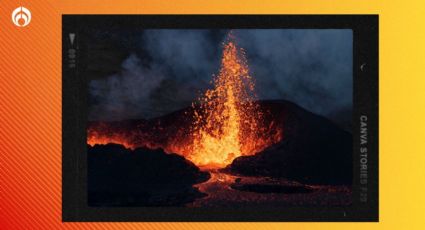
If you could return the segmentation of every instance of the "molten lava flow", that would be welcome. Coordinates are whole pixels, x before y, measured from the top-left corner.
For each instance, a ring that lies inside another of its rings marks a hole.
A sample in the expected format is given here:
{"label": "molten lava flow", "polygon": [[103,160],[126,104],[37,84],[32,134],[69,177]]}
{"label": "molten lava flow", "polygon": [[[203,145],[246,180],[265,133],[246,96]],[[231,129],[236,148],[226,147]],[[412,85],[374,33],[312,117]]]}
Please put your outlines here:
{"label": "molten lava flow", "polygon": [[231,33],[228,39],[224,44],[219,74],[212,79],[213,88],[206,91],[192,107],[183,111],[177,112],[161,117],[148,120],[112,122],[91,122],[87,129],[87,143],[92,146],[98,144],[116,143],[132,149],[139,147],[154,149],[160,148],[169,153],[177,153],[192,161],[195,165],[213,168],[218,168],[228,165],[237,157],[245,155],[252,155],[261,151],[271,145],[280,141],[283,135],[283,125],[277,114],[272,114],[260,105],[255,94],[255,84],[249,72],[244,50],[238,48]]}
{"label": "molten lava flow", "polygon": [[229,40],[225,43],[221,63],[221,68],[219,74],[213,79],[214,88],[207,91],[200,99],[200,109],[196,110],[194,114],[195,118],[193,131],[194,139],[191,154],[187,157],[198,165],[205,165],[224,166],[232,162],[233,159],[242,155],[251,155],[263,149],[277,140],[270,139],[265,141],[259,139],[262,125],[262,120],[263,112],[259,110],[259,106],[255,101],[256,98],[254,90],[255,86],[252,78],[250,75],[244,51],[238,48],[230,34]]}

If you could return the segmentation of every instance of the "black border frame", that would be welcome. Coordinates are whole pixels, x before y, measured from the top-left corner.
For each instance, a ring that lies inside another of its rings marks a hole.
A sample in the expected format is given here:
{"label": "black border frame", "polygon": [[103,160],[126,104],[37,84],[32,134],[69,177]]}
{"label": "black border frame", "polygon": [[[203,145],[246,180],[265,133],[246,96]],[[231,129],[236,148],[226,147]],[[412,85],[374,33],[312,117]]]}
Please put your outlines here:
{"label": "black border frame", "polygon": [[[62,15],[62,24],[62,155],[62,218],[63,222],[74,221],[187,221],[191,222],[208,221],[294,221],[317,222],[329,221],[336,222],[379,222],[378,175],[378,95],[378,72],[378,35],[379,15],[373,15]],[[86,137],[87,109],[87,82],[79,73],[84,72],[84,55],[79,55],[89,48],[79,41],[79,37],[83,35],[85,29],[95,26],[99,28],[130,27],[137,26],[145,29],[162,28],[200,29],[241,28],[269,29],[277,28],[318,29],[351,29],[353,33],[353,185],[353,204],[346,206],[303,206],[249,210],[238,208],[195,208],[173,207],[91,207],[87,205],[87,187],[86,182],[87,172]],[[368,182],[365,186],[360,182],[360,116],[367,116],[368,122]],[[77,50],[76,68],[70,69],[68,65],[70,60],[68,51],[71,47]],[[71,46],[68,35],[71,32],[76,34],[75,43]],[[367,194],[367,201],[361,201],[360,196]]]}

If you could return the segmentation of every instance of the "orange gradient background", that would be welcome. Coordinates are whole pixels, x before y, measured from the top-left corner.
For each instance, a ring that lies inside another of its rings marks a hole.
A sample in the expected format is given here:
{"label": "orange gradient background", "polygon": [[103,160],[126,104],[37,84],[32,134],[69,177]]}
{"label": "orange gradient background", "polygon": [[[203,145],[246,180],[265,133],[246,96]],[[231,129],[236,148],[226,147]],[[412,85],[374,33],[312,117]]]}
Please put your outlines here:
{"label": "orange gradient background", "polygon": [[[425,208],[425,149],[423,144],[425,137],[425,3],[421,0],[402,1],[398,0],[299,0],[245,1],[217,0],[206,1],[188,0],[173,1],[143,0],[44,0],[0,0],[0,229],[193,229],[342,229],[424,229]],[[380,14],[380,22],[380,223],[62,223],[61,218],[61,41],[61,14]],[[29,26],[22,28],[15,27],[11,21],[11,12],[21,4],[31,10],[33,18]]]}

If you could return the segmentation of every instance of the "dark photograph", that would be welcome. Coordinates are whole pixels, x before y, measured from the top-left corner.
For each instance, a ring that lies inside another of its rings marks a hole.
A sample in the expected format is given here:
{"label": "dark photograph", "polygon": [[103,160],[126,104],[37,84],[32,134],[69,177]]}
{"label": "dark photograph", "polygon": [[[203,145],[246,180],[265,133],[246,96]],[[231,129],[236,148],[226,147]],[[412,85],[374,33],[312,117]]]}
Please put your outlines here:
{"label": "dark photograph", "polygon": [[140,207],[235,208],[314,206],[347,206],[353,202],[353,31],[348,29],[109,29],[103,28],[91,28],[85,39],[86,53],[87,105],[87,203],[93,207]]}

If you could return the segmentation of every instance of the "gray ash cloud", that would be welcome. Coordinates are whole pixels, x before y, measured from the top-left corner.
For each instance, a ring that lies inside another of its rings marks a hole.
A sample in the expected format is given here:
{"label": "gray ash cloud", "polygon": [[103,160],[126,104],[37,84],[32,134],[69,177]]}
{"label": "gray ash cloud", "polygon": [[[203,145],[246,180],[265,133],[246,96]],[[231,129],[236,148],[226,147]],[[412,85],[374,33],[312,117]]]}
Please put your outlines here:
{"label": "gray ash cloud", "polygon": [[[102,39],[97,39],[98,42],[107,44],[97,51],[100,55],[109,47],[119,46],[120,54],[127,53],[119,62],[121,66],[113,66],[115,73],[93,79],[90,83],[90,97],[89,120],[118,120],[138,118],[149,118],[162,115],[187,106],[194,100],[208,87],[213,74],[217,73],[219,69],[222,43],[227,35],[227,30],[144,30],[120,36],[121,31],[111,31],[102,33]],[[339,123],[349,123],[351,119],[352,103],[352,48],[353,39],[351,30],[333,29],[268,29],[264,30],[234,30],[239,46],[245,49],[251,73],[256,80],[257,93],[260,99],[288,99],[313,112],[327,117]],[[121,45],[119,40],[126,41],[129,45]],[[109,59],[114,55],[108,54]]]}

